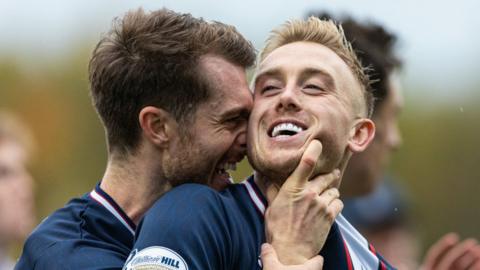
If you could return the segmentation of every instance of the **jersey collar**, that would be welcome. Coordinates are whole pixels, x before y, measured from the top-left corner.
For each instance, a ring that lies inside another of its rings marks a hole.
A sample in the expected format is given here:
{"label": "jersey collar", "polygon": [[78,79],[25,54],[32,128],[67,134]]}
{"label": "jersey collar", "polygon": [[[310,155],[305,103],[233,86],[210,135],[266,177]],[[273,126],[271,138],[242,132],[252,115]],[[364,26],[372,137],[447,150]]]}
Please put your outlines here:
{"label": "jersey collar", "polygon": [[254,180],[254,175],[252,175],[242,182],[241,183],[246,189],[250,198],[252,201],[255,207],[263,218],[265,211],[268,205],[268,201],[267,200],[257,185]]}
{"label": "jersey collar", "polygon": [[98,183],[95,188],[95,189],[90,192],[90,197],[95,201],[101,205],[106,209],[114,216],[131,232],[134,237],[135,235],[136,225],[125,213],[115,201],[104,191],[100,187],[100,183]]}

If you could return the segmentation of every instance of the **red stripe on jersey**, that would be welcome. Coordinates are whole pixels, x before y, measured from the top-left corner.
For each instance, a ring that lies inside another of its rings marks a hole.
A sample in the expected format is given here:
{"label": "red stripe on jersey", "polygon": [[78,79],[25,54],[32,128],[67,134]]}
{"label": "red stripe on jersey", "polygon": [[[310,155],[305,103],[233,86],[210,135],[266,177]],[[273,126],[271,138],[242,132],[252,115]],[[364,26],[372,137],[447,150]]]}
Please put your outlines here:
{"label": "red stripe on jersey", "polygon": [[369,244],[369,250],[378,258],[379,264],[379,270],[387,270],[387,268],[385,264],[380,258],[378,255],[377,251],[376,250],[372,244]]}
{"label": "red stripe on jersey", "polygon": [[343,242],[345,251],[345,253],[347,261],[348,270],[353,270],[353,266],[349,250],[348,251],[348,247],[345,241],[342,236],[342,238]]}

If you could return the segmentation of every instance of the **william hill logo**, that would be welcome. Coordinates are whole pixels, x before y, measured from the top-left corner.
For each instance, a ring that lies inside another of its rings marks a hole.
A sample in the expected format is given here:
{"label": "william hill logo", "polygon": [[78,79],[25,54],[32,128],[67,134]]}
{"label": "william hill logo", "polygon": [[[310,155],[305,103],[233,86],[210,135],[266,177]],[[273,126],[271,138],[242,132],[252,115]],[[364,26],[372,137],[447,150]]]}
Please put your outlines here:
{"label": "william hill logo", "polygon": [[188,270],[188,267],[184,259],[178,254],[174,251],[164,247],[155,246],[143,249],[134,255],[127,263],[123,269],[130,270],[152,270],[156,269],[161,270]]}
{"label": "william hill logo", "polygon": [[140,264],[144,266],[149,265],[163,265],[172,267],[175,269],[179,269],[180,267],[180,261],[166,256],[154,257],[155,256],[145,255],[147,256],[138,257],[133,259],[132,261],[132,265],[140,265]]}

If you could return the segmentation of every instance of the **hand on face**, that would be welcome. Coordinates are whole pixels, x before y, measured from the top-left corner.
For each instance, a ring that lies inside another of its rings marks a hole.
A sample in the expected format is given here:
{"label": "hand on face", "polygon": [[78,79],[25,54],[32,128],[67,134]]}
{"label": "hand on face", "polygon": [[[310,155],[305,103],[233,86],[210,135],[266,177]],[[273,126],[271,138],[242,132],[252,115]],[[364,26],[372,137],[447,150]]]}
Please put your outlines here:
{"label": "hand on face", "polygon": [[338,183],[340,174],[337,169],[333,173],[322,175],[314,175],[314,169],[322,151],[322,144],[315,139],[308,146],[300,161],[299,165],[279,190],[275,185],[270,185],[267,189],[267,195],[269,202],[269,207],[265,214],[265,222],[267,241],[273,245],[281,261],[286,264],[295,264],[304,263],[309,259],[318,254],[323,246],[328,235],[330,228],[336,217],[343,208],[343,203],[339,200]]}

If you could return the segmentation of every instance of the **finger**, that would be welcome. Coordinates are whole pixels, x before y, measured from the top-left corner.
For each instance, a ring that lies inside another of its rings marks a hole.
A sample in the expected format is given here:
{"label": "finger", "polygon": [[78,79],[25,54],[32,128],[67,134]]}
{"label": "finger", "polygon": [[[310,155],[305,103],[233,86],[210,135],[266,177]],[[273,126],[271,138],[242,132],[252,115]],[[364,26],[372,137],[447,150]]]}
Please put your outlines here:
{"label": "finger", "polygon": [[324,260],[322,256],[318,255],[309,260],[304,264],[305,268],[305,270],[316,270],[323,269],[323,264]]}
{"label": "finger", "polygon": [[469,268],[467,269],[471,270],[480,270],[480,261],[478,260]]}
{"label": "finger", "polygon": [[459,239],[458,235],[454,233],[449,233],[444,236],[440,239],[434,244],[430,247],[424,260],[422,269],[428,270],[435,269],[441,260],[445,253],[458,243]]}
{"label": "finger", "polygon": [[328,213],[330,206],[334,200],[338,199],[340,194],[339,193],[338,189],[335,188],[331,188],[326,190],[315,198],[316,202],[315,203],[318,208],[319,211],[328,214]]}
{"label": "finger", "polygon": [[334,219],[340,214],[344,207],[344,206],[343,202],[339,199],[335,199],[329,206],[329,211],[332,216],[333,220]]}
{"label": "finger", "polygon": [[306,184],[313,172],[316,164],[319,158],[322,151],[322,144],[317,140],[312,140],[307,147],[307,148],[303,154],[301,159],[298,165],[291,175],[289,176],[281,188],[295,188],[302,187]]}
{"label": "finger", "polygon": [[313,190],[318,194],[320,194],[324,192],[327,188],[332,187],[336,187],[336,182],[340,177],[340,170],[336,169],[331,173],[315,176],[314,178],[307,183],[308,187],[308,188]]}
{"label": "finger", "polygon": [[441,261],[437,268],[440,270],[444,270],[453,269],[454,266],[456,261],[466,254],[469,250],[470,249],[474,247],[477,243],[474,239],[468,239],[455,246],[446,253],[444,257]]}
{"label": "finger", "polygon": [[465,254],[455,261],[453,268],[462,270],[465,269],[471,269],[471,265],[472,267],[476,262],[480,260],[480,258],[478,252],[477,253],[474,246],[473,248],[469,249]]}
{"label": "finger", "polygon": [[264,269],[272,269],[280,263],[278,259],[277,255],[273,247],[269,244],[268,243],[264,243],[261,247],[261,256],[262,264]]}
{"label": "finger", "polygon": [[476,245],[473,252],[475,259],[474,261],[471,265],[470,264],[468,269],[476,270],[480,270],[480,245]]}
{"label": "finger", "polygon": [[339,199],[337,198],[331,201],[329,205],[325,205],[325,201],[323,201],[319,198],[317,202],[317,206],[319,207],[321,212],[323,212],[324,217],[326,217],[329,222],[332,223],[341,212],[344,206],[343,202]]}
{"label": "finger", "polygon": [[326,190],[323,193],[319,194],[319,197],[320,201],[324,201],[327,206],[331,204],[334,200],[340,197],[340,194],[337,188],[330,188]]}

